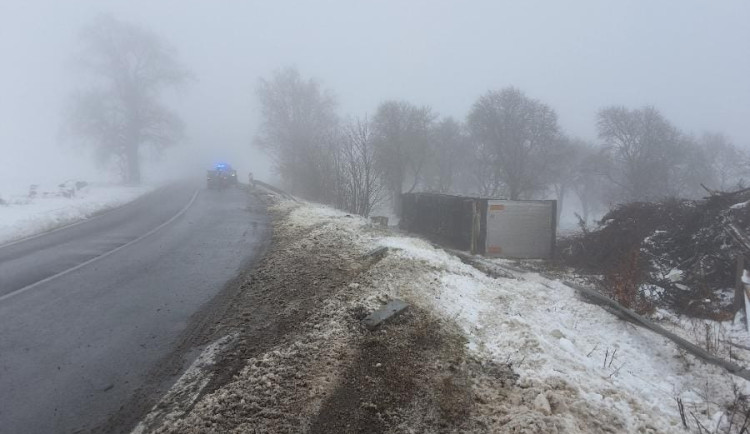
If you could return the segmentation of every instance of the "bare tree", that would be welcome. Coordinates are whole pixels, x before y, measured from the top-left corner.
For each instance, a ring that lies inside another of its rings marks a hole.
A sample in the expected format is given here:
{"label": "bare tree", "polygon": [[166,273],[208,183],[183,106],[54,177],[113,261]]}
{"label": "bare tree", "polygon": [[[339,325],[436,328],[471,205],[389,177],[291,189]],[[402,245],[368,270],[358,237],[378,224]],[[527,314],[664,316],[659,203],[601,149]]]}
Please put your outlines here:
{"label": "bare tree", "polygon": [[599,110],[597,126],[600,138],[604,140],[606,148],[613,162],[613,170],[607,174],[609,179],[617,188],[618,199],[626,201],[657,199],[674,193],[676,180],[674,173],[680,163],[685,142],[680,132],[665,119],[655,108],[648,106],[641,109],[629,110],[621,106],[614,106]]}
{"label": "bare tree", "polygon": [[433,126],[431,133],[431,157],[428,161],[428,167],[426,171],[426,184],[430,190],[442,193],[447,193],[458,190],[462,180],[461,175],[468,172],[469,150],[468,141],[464,133],[462,125],[451,117],[447,117]]}
{"label": "bare tree", "polygon": [[605,176],[611,169],[611,161],[603,150],[580,142],[576,152],[578,156],[575,167],[572,170],[574,174],[572,181],[571,187],[579,200],[581,208],[581,218],[586,225],[589,222],[590,216],[600,208],[604,201],[603,199],[606,191],[605,185],[607,180]]}
{"label": "bare tree", "polygon": [[507,196],[503,182],[499,175],[495,162],[496,158],[493,148],[489,145],[481,142],[472,141],[470,144],[469,164],[473,187],[469,190],[477,193],[483,197],[496,197]]}
{"label": "bare tree", "polygon": [[275,161],[276,167],[288,189],[293,193],[301,195],[310,199],[328,203],[335,201],[335,160],[329,156],[336,151],[338,117],[336,113],[336,102],[331,92],[323,89],[320,83],[313,79],[305,80],[294,67],[275,71],[269,80],[260,79],[257,90],[257,94],[260,100],[262,121],[255,143],[269,153]]}
{"label": "bare tree", "polygon": [[714,179],[704,181],[709,185],[721,191],[725,191],[740,187],[744,187],[747,179],[750,174],[750,159],[745,151],[735,146],[725,135],[718,133],[707,132],[702,135],[698,141],[698,145],[702,150],[706,162],[709,166]]}
{"label": "bare tree", "polygon": [[546,189],[549,181],[546,177],[546,171],[553,162],[553,151],[558,144],[558,132],[557,115],[550,107],[536,100],[530,99],[517,89],[512,87],[497,91],[489,91],[474,104],[468,117],[468,128],[472,139],[491,161],[495,169],[495,179],[502,184],[510,198],[514,200],[534,194]]}
{"label": "bare tree", "polygon": [[418,107],[408,102],[396,101],[387,101],[380,105],[373,119],[377,162],[383,172],[388,188],[391,192],[395,211],[399,213],[400,196],[407,182],[411,182],[408,191],[413,191],[422,179],[424,170],[429,157],[430,137],[430,130],[435,117],[429,107]]}
{"label": "bare tree", "polygon": [[178,86],[186,82],[190,75],[177,59],[175,51],[154,33],[147,29],[103,15],[81,32],[83,49],[77,60],[78,66],[89,75],[90,87],[73,92],[67,112],[66,130],[72,135],[94,146],[98,157],[103,161],[114,159],[121,169],[123,180],[128,183],[139,183],[141,178],[139,151],[142,146],[151,146],[159,150],[182,140],[184,127],[180,118],[160,101],[161,95],[166,88]]}
{"label": "bare tree", "polygon": [[549,151],[553,155],[555,163],[549,165],[549,169],[546,173],[555,195],[557,202],[557,219],[559,223],[566,202],[565,201],[568,191],[573,189],[581,168],[581,161],[586,155],[587,146],[582,140],[576,139],[571,139],[560,136],[557,146]]}
{"label": "bare tree", "polygon": [[367,119],[353,119],[343,127],[341,145],[337,154],[338,180],[337,184],[338,196],[337,205],[346,211],[367,217],[382,198],[382,173],[375,160],[375,151],[372,130]]}
{"label": "bare tree", "polygon": [[714,185],[718,175],[712,164],[712,156],[708,150],[702,147],[698,141],[691,137],[682,135],[680,140],[679,149],[679,154],[674,156],[670,168],[670,180],[667,195],[671,197],[696,198],[704,196],[706,192],[701,185]]}

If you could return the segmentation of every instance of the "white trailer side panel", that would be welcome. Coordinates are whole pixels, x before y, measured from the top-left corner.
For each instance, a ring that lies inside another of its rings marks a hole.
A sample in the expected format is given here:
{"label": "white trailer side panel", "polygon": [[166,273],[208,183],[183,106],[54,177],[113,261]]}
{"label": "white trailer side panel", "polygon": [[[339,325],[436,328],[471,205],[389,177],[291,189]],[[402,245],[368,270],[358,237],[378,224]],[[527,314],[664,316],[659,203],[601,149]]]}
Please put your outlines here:
{"label": "white trailer side panel", "polygon": [[515,258],[549,258],[553,255],[554,249],[556,224],[556,201],[530,201],[488,200],[487,216],[486,253],[489,256]]}

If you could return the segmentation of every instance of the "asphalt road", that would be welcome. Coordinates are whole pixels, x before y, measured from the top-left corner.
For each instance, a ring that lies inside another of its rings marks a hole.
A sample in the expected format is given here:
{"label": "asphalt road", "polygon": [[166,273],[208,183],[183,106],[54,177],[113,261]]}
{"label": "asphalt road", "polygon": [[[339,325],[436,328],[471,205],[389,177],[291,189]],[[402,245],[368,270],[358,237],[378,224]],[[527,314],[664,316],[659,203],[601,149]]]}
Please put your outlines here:
{"label": "asphalt road", "polygon": [[238,189],[208,191],[195,184],[187,183],[166,187],[134,202],[83,223],[10,245],[0,246],[0,433],[66,433],[92,430],[117,411],[151,380],[148,375],[164,357],[173,352],[189,323],[248,263],[259,255],[268,238],[268,219],[263,206],[254,196]]}

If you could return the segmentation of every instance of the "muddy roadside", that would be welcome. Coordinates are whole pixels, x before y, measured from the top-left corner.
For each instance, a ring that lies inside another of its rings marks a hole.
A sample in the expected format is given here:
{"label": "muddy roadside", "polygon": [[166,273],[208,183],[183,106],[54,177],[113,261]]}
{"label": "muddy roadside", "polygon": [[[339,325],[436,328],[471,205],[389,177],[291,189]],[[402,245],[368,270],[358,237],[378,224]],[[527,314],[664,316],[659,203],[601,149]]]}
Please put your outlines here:
{"label": "muddy roadside", "polygon": [[[371,332],[360,323],[364,316],[388,301],[377,285],[386,271],[377,258],[364,255],[370,247],[359,234],[347,233],[348,225],[336,225],[337,219],[350,219],[355,217],[335,214],[324,220],[311,221],[289,216],[303,205],[268,195],[269,212],[273,218],[273,238],[264,256],[244,278],[230,301],[205,325],[200,344],[224,342],[201,373],[201,385],[190,393],[178,393],[159,403],[138,427],[138,432],[178,433],[231,432],[279,433],[392,432],[484,432],[492,422],[483,416],[485,404],[505,396],[517,380],[509,365],[488,365],[471,358],[466,351],[465,340],[456,326],[413,304],[404,314]],[[364,227],[375,235],[383,228]],[[481,383],[483,392],[478,394],[474,386]]]}
{"label": "muddy roadside", "polygon": [[[253,231],[257,231],[260,242],[257,253],[253,258],[243,263],[240,267],[241,272],[235,277],[224,284],[218,295],[208,302],[197,312],[191,316],[185,329],[179,337],[172,352],[166,355],[146,376],[145,385],[139,389],[120,407],[118,411],[96,425],[81,431],[87,433],[130,433],[133,429],[153,408],[180,377],[188,366],[198,358],[205,347],[215,342],[212,331],[214,326],[221,323],[229,307],[271,244],[271,217],[253,223]],[[257,211],[262,215],[266,214],[269,201],[258,191],[248,193],[256,196],[257,201],[247,202],[247,211]]]}

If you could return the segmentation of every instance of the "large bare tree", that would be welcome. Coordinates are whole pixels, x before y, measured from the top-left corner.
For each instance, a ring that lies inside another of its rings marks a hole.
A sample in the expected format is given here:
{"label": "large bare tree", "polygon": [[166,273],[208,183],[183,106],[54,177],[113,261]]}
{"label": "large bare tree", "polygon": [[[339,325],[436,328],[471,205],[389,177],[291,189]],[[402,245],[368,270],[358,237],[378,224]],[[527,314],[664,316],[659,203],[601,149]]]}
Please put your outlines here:
{"label": "large bare tree", "polygon": [[88,87],[73,92],[67,112],[67,130],[74,136],[94,146],[98,157],[103,161],[114,159],[121,169],[123,180],[127,183],[139,183],[141,179],[139,150],[144,146],[151,146],[158,150],[182,140],[184,127],[179,117],[163,103],[162,98],[165,89],[183,84],[190,76],[189,72],[178,60],[175,50],[153,32],[140,26],[124,22],[108,16],[101,16],[90,25],[84,28],[81,34],[82,49],[75,62],[87,76]]}
{"label": "large bare tree", "polygon": [[395,211],[399,213],[400,196],[408,182],[407,191],[413,191],[419,184],[422,179],[429,157],[431,127],[435,117],[429,107],[419,107],[405,101],[386,101],[379,106],[373,120],[377,161],[384,174],[386,184],[391,193]]}
{"label": "large bare tree", "polygon": [[293,193],[298,194],[313,200],[329,203],[335,202],[335,159],[330,157],[336,153],[338,117],[336,113],[336,101],[332,93],[324,89],[319,82],[313,79],[304,79],[297,69],[291,67],[275,71],[270,79],[260,79],[257,90],[261,108],[261,124],[255,142],[271,155],[286,187]]}
{"label": "large bare tree", "polygon": [[557,201],[557,220],[559,222],[565,206],[569,191],[574,189],[581,167],[581,161],[587,156],[588,145],[580,139],[572,139],[561,136],[557,146],[550,152],[554,157],[555,163],[550,165],[547,174]]}
{"label": "large bare tree", "polygon": [[674,176],[683,160],[686,141],[678,130],[662,116],[658,110],[651,106],[630,110],[621,106],[611,106],[599,111],[597,124],[599,136],[602,140],[613,162],[613,169],[607,173],[608,178],[616,187],[616,199],[621,201],[652,200],[677,193],[680,186],[675,184],[678,178]]}
{"label": "large bare tree", "polygon": [[698,144],[702,151],[706,162],[710,168],[712,175],[712,179],[704,181],[709,187],[723,191],[725,191],[746,186],[748,177],[750,177],[750,158],[745,151],[737,147],[723,133],[706,132],[698,139]]}
{"label": "large bare tree", "polygon": [[554,150],[559,144],[559,130],[556,113],[548,106],[536,100],[529,98],[516,88],[511,87],[498,91],[490,91],[479,98],[470,111],[467,122],[470,135],[476,147],[482,150],[483,156],[490,159],[494,171],[493,175],[496,185],[500,184],[509,198],[515,200],[541,192],[546,189],[550,182],[547,175],[550,165],[554,163]]}
{"label": "large bare tree", "polygon": [[496,158],[493,147],[485,143],[473,141],[471,141],[470,152],[468,156],[470,169],[466,170],[471,174],[469,181],[472,186],[469,191],[478,194],[483,197],[499,197],[504,196],[505,189],[502,181],[498,176],[498,171],[494,162]]}
{"label": "large bare tree", "polygon": [[446,117],[434,125],[431,132],[431,155],[426,176],[426,184],[430,190],[441,193],[457,192],[463,188],[462,176],[466,175],[470,168],[466,166],[470,160],[468,142],[462,125],[451,117]]}

